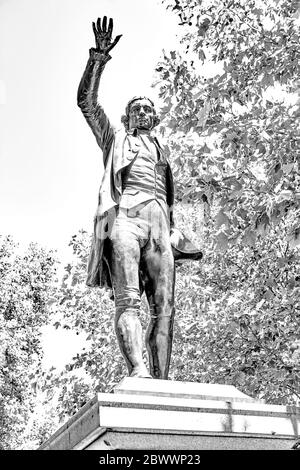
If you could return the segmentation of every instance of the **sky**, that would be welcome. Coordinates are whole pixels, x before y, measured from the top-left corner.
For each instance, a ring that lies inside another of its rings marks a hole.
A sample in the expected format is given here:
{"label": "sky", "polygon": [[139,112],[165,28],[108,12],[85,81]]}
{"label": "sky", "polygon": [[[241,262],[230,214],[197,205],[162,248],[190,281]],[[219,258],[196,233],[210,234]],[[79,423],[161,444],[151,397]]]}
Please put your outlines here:
{"label": "sky", "polygon": [[[121,128],[120,118],[129,99],[138,94],[149,96],[157,103],[157,91],[150,86],[154,80],[154,70],[163,50],[173,50],[177,44],[176,35],[179,29],[175,15],[165,9],[159,0],[0,0],[0,235],[11,234],[22,248],[32,241],[37,242],[44,247],[57,250],[59,259],[66,263],[72,252],[67,248],[72,235],[81,229],[92,231],[102,169],[101,152],[76,103],[77,88],[87,61],[89,48],[95,46],[91,22],[105,15],[114,19],[114,35],[124,34],[112,53],[112,59],[107,65],[102,78],[99,96],[106,113],[114,124]],[[61,367],[84,346],[84,337],[75,335],[72,331],[56,330],[49,325],[43,329],[44,365]]]}
{"label": "sky", "polygon": [[[101,80],[100,100],[107,114],[115,125],[121,126],[120,118],[129,99],[138,94],[149,96],[157,103],[157,91],[150,86],[154,80],[154,70],[163,50],[174,50],[178,44],[176,36],[180,31],[175,14],[165,9],[160,0],[0,0],[0,235],[11,234],[22,247],[33,241],[47,248],[57,249],[60,260],[67,262],[71,254],[67,247],[72,235],[82,229],[91,232],[102,170],[101,152],[76,103],[77,88],[87,61],[89,48],[95,46],[91,23],[99,17],[114,17],[114,35],[123,34],[120,41],[111,53],[112,58],[107,65]],[[60,331],[48,326],[44,329],[43,340],[45,355],[45,365],[60,367],[81,349],[84,344],[84,337],[75,335],[72,331]],[[207,68],[206,73],[215,73],[214,68]]]}
{"label": "sky", "polygon": [[[71,255],[68,245],[72,235],[82,229],[92,232],[94,215],[102,170],[101,152],[76,103],[77,88],[87,61],[89,48],[95,46],[91,23],[104,15],[114,17],[114,35],[123,34],[120,41],[111,53],[112,58],[107,65],[101,81],[100,96],[102,105],[113,123],[121,127],[120,118],[129,99],[138,94],[149,96],[157,103],[157,91],[150,86],[154,80],[154,70],[163,50],[173,50],[179,45],[176,36],[180,31],[175,14],[165,9],[160,0],[0,0],[0,235],[10,235],[24,247],[32,240],[47,248],[56,249],[63,265]],[[70,332],[55,330],[49,326],[44,329],[45,365],[61,366],[80,350],[85,339]],[[215,67],[206,68],[206,73],[216,73]]]}
{"label": "sky", "polygon": [[16,241],[25,244],[34,241],[48,248],[58,249],[62,256],[72,235],[82,228],[91,232],[102,168],[100,150],[76,103],[77,88],[88,58],[89,48],[95,46],[91,22],[105,15],[114,19],[114,35],[123,34],[122,38],[111,54],[113,59],[107,65],[101,81],[100,100],[107,114],[113,123],[121,127],[120,118],[129,99],[138,94],[143,94],[157,101],[157,92],[151,86],[154,80],[154,70],[163,49],[169,50],[175,47],[178,28],[176,16],[165,9],[158,0],[0,0],[0,234],[12,234]]}

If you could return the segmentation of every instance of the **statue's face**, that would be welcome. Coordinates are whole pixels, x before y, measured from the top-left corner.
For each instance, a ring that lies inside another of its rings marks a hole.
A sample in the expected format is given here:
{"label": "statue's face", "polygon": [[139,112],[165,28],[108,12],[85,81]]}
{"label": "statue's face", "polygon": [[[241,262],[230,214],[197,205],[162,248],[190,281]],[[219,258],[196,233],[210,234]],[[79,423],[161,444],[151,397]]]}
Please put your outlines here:
{"label": "statue's face", "polygon": [[129,114],[129,129],[137,128],[143,130],[151,130],[154,126],[155,111],[150,101],[146,99],[139,99],[135,101],[130,105]]}

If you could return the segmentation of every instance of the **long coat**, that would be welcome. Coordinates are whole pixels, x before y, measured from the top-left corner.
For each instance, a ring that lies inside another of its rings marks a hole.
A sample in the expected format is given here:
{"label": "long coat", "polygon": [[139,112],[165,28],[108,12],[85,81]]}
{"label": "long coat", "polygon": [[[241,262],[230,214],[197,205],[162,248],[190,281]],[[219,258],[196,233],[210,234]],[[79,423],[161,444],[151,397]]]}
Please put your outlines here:
{"label": "long coat", "polygon": [[[94,231],[88,266],[87,286],[111,286],[111,282],[108,265],[105,261],[105,254],[108,247],[107,242],[114,218],[115,210],[119,203],[122,192],[122,182],[121,178],[122,172],[132,161],[137,155],[140,149],[140,140],[137,136],[135,131],[128,131],[124,129],[116,131],[110,123],[103,109],[97,100],[100,77],[106,63],[112,57],[98,53],[94,49],[90,49],[90,56],[78,89],[78,105],[81,109],[96,138],[97,142],[103,153],[104,172],[99,191],[98,206],[94,221]],[[169,162],[167,160],[167,172],[166,176],[167,186],[167,203],[170,210],[170,225],[173,226],[172,210],[174,199],[174,187],[172,174]]]}

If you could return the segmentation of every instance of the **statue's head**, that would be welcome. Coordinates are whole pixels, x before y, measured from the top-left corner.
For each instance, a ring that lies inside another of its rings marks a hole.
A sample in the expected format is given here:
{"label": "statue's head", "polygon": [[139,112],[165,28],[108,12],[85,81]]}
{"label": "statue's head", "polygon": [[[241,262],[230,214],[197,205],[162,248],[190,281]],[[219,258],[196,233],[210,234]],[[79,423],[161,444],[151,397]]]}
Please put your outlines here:
{"label": "statue's head", "polygon": [[126,114],[122,116],[121,120],[127,130],[136,128],[142,130],[152,130],[160,121],[156,114],[153,101],[146,97],[133,97],[128,103],[125,110]]}

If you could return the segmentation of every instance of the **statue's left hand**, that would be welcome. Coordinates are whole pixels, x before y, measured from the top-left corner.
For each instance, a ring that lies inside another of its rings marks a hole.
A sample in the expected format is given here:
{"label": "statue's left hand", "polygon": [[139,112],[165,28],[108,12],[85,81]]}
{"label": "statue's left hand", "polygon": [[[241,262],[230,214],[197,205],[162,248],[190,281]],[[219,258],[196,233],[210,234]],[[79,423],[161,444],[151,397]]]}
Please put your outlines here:
{"label": "statue's left hand", "polygon": [[111,17],[107,27],[107,18],[105,15],[101,25],[101,18],[97,18],[97,27],[94,22],[92,24],[95,37],[96,45],[96,51],[106,55],[113,49],[120,39],[122,35],[118,35],[112,42],[113,20]]}

